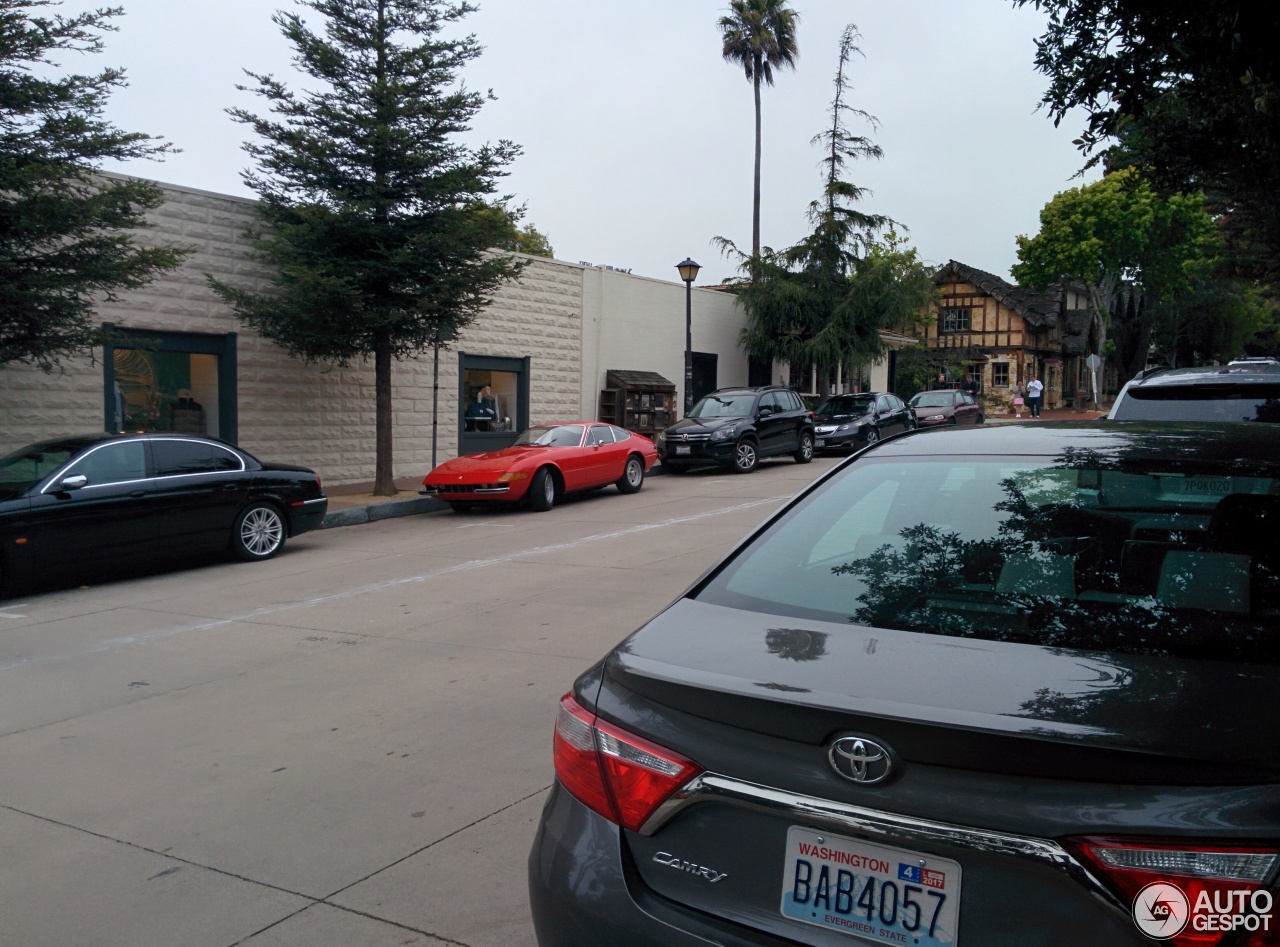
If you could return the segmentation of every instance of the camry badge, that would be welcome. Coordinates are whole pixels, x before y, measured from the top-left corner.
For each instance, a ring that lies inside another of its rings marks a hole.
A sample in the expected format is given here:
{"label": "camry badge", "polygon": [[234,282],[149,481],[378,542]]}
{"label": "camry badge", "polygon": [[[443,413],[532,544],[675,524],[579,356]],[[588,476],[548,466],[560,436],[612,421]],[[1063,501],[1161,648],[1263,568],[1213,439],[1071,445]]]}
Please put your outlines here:
{"label": "camry badge", "polygon": [[832,743],[828,755],[831,766],[841,776],[860,785],[873,785],[885,781],[894,769],[893,761],[888,750],[877,742],[861,737],[843,737]]}
{"label": "camry badge", "polygon": [[653,856],[653,861],[681,871],[689,873],[704,879],[713,884],[717,883],[727,877],[727,873],[719,872],[705,866],[690,862],[679,857],[666,852],[659,852]]}

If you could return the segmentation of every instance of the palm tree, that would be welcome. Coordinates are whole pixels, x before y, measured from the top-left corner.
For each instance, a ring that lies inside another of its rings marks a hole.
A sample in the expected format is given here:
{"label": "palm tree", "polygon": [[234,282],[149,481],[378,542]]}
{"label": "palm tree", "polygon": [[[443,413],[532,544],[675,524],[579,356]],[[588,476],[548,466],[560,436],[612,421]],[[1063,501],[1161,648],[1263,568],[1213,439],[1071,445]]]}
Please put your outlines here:
{"label": "palm tree", "polygon": [[753,83],[755,110],[755,151],[753,217],[753,255],[759,257],[760,250],[761,82],[772,85],[774,68],[794,67],[798,54],[795,34],[800,15],[786,6],[785,0],[730,0],[730,14],[722,17],[719,22],[722,33],[724,60],[742,65],[747,79]]}

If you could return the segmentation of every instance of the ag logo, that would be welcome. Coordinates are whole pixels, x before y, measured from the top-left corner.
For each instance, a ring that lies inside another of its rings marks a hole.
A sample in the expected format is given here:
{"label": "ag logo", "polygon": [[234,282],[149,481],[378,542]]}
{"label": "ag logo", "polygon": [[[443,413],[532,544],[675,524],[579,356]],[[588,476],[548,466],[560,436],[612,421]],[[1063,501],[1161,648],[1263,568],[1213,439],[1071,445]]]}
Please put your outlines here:
{"label": "ag logo", "polygon": [[1176,885],[1164,881],[1145,885],[1136,895],[1132,908],[1135,923],[1142,932],[1153,939],[1164,940],[1178,935],[1187,925],[1190,905],[1184,892]]}

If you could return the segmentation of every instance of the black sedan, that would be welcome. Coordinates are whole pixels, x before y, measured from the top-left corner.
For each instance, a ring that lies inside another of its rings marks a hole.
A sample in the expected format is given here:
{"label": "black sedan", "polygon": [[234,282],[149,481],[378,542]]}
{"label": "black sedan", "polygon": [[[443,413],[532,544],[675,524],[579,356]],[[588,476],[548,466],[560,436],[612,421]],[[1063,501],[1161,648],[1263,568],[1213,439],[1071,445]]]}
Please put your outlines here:
{"label": "black sedan", "polygon": [[31,444],[0,458],[0,584],[53,576],[74,579],[78,571],[208,551],[229,550],[242,560],[266,560],[279,552],[288,538],[318,527],[328,507],[318,475],[304,467],[265,463],[228,444],[194,435],[93,435],[58,438]]}
{"label": "black sedan", "polygon": [[844,944],[1138,947],[1145,944],[1257,947],[1275,943],[1280,865],[1280,647],[1280,428],[1267,425],[1156,425],[1112,422],[950,430],[881,442],[820,478],[662,612],[583,674],[561,701],[552,741],[556,776],[529,859],[530,906],[539,943],[547,947]]}
{"label": "black sedan", "polygon": [[815,451],[851,451],[876,442],[883,438],[913,430],[917,424],[912,409],[895,396],[884,391],[833,396],[818,406],[814,413],[815,437]]}

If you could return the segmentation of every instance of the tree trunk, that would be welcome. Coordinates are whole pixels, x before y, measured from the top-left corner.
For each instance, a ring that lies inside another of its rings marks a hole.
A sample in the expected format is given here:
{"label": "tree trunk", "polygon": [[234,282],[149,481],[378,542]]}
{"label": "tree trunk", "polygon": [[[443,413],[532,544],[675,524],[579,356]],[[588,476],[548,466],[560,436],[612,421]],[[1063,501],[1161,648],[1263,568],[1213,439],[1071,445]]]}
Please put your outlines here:
{"label": "tree trunk", "polygon": [[393,425],[391,369],[392,363],[390,338],[386,329],[378,331],[374,346],[375,362],[375,401],[376,407],[375,430],[375,445],[376,455],[374,496],[394,496],[398,493],[393,476]]}
{"label": "tree trunk", "polygon": [[752,238],[753,256],[759,258],[761,250],[760,231],[761,183],[761,148],[762,132],[760,80],[761,59],[757,57],[753,77],[755,112],[754,177],[753,202],[753,231]]}

